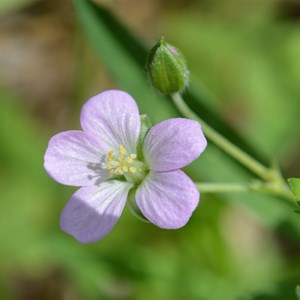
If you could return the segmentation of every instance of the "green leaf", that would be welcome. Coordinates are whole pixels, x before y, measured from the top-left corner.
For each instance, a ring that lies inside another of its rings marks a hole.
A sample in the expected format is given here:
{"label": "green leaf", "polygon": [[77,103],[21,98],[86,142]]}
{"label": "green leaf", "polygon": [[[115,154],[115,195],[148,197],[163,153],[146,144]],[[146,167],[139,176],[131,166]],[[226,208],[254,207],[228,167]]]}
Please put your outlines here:
{"label": "green leaf", "polygon": [[[290,187],[294,195],[299,199],[300,199],[300,178],[289,178],[288,181]],[[300,207],[299,202],[297,202],[297,203]]]}

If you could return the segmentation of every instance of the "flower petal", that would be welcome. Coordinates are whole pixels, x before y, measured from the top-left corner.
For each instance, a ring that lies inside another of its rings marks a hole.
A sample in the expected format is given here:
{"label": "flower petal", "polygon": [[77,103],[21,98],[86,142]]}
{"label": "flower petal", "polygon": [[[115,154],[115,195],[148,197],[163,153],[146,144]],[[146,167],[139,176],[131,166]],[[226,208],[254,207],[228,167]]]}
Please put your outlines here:
{"label": "flower petal", "polygon": [[98,142],[93,139],[87,134],[81,131],[68,131],[59,133],[53,137],[50,141],[44,157],[44,166],[48,174],[56,181],[66,185],[83,186],[97,184],[104,181],[109,177],[108,170],[102,168],[102,164],[105,157]]}
{"label": "flower petal", "polygon": [[185,225],[188,221],[199,202],[199,198],[200,194],[191,179],[180,170],[165,172],[150,172],[149,174],[138,188],[136,195],[136,202],[143,215],[150,221],[161,228],[172,229],[176,229]]}
{"label": "flower petal", "polygon": [[144,142],[143,149],[145,160],[151,169],[157,171],[168,171],[181,168],[187,165],[197,158],[204,150],[207,146],[207,142],[199,123],[193,120],[181,118],[177,118],[164,121],[152,127],[146,137]]}
{"label": "flower petal", "polygon": [[111,150],[118,149],[121,144],[131,153],[136,153],[136,147],[140,130],[140,120],[138,108],[133,98],[128,94],[126,92],[114,90],[110,90],[97,95],[88,100],[81,110],[81,125],[84,131],[98,137],[106,152]]}
{"label": "flower petal", "polygon": [[115,180],[116,181],[108,181],[103,183],[98,186],[92,186],[84,187],[75,192],[64,208],[61,216],[60,223],[62,230],[75,237],[80,243],[89,243],[94,242],[102,238],[111,231],[122,213],[127,197],[129,191],[132,185],[128,183]]}

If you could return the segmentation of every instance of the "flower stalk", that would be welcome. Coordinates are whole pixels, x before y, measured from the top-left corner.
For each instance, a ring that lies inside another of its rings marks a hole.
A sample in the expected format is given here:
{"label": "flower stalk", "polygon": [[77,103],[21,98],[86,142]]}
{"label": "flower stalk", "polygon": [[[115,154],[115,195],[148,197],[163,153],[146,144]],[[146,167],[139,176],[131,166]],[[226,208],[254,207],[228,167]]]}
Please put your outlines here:
{"label": "flower stalk", "polygon": [[276,196],[283,198],[289,201],[294,204],[295,202],[295,197],[290,193],[288,189],[282,188],[278,189],[271,184],[259,180],[249,184],[233,183],[195,183],[198,189],[202,193],[243,193],[254,192]]}
{"label": "flower stalk", "polygon": [[295,203],[295,199],[288,187],[281,174],[277,168],[267,168],[248,154],[239,148],[219,133],[204,121],[196,114],[195,114],[185,102],[181,94],[179,92],[171,95],[172,100],[176,107],[183,116],[195,120],[199,122],[206,137],[227,154],[239,162],[247,168],[253,173],[262,179],[259,184],[241,185],[243,184],[196,184],[199,189],[203,192],[209,193],[212,192],[246,192],[255,191],[279,196]]}

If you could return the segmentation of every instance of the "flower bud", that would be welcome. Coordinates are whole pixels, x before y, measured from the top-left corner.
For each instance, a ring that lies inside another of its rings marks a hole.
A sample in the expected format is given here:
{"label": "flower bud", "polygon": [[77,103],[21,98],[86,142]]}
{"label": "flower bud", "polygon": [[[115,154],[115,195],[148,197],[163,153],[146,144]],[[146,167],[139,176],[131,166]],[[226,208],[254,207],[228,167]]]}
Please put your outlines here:
{"label": "flower bud", "polygon": [[170,44],[166,42],[162,36],[157,44],[152,48],[148,56],[147,69],[150,79],[154,87],[159,91],[164,94],[171,94],[184,91],[183,90],[187,87],[189,79],[189,73],[187,68],[185,59],[182,53],[177,48]]}

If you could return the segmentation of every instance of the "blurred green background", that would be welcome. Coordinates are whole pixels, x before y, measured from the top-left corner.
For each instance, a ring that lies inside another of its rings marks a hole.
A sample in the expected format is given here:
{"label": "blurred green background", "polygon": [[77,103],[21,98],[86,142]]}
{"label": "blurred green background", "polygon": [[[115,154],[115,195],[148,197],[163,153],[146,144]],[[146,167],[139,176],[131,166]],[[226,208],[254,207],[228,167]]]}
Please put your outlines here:
{"label": "blurred green background", "polygon": [[[228,300],[296,299],[295,288],[300,282],[300,218],[284,200],[255,194],[202,195],[200,204],[187,225],[178,231],[167,231],[139,221],[125,208],[123,215],[111,233],[100,242],[89,245],[82,245],[59,229],[59,218],[62,208],[76,188],[62,186],[50,179],[43,170],[43,157],[49,138],[58,132],[78,128],[80,107],[89,97],[106,89],[120,88],[132,93],[139,104],[142,113],[147,113],[155,123],[178,114],[169,100],[153,91],[144,72],[145,54],[161,35],[181,49],[185,55],[192,75],[191,92],[194,99],[191,104],[203,118],[211,118],[213,125],[227,124],[231,129],[225,133],[265,163],[278,160],[286,177],[300,177],[300,141],[299,137],[300,93],[300,2],[285,0],[180,0],[175,1],[141,0],[95,1],[93,5],[89,0],[64,1],[54,0],[0,0],[0,267],[0,299],[120,299],[167,300],[171,299]],[[205,153],[185,171],[196,181],[232,182],[247,182],[252,176],[210,143]]]}

